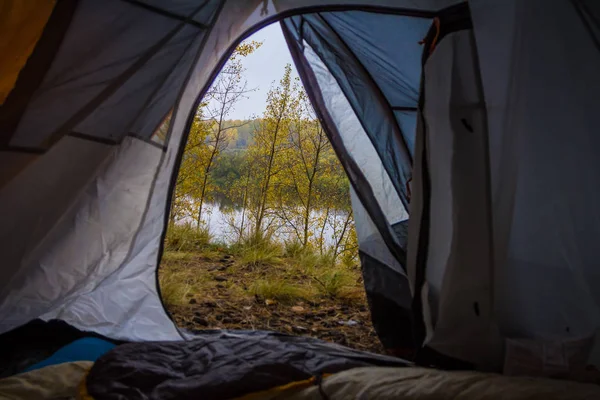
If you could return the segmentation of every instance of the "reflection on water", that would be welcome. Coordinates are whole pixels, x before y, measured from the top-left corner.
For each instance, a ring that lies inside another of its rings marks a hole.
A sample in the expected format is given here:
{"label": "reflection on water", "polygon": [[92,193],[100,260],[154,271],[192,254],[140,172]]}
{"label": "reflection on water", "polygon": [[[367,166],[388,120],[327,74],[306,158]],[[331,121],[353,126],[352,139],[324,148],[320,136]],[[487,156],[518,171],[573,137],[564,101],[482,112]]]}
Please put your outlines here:
{"label": "reflection on water", "polygon": [[[244,224],[248,226],[248,212],[243,216],[242,210],[228,205],[224,206],[214,203],[209,203],[204,206],[202,212],[203,216],[202,220],[209,228],[210,233],[214,242],[221,242],[230,244],[236,241],[239,235],[238,231],[244,217]],[[345,221],[346,221],[348,214],[342,211],[336,211],[327,213],[324,211],[313,211],[311,214],[312,225],[309,230],[310,238],[318,238],[323,237],[323,242],[326,247],[333,246],[339,238]],[[276,215],[268,215],[265,219],[265,226],[273,227],[274,237],[282,241],[294,240],[297,236],[292,223]],[[195,224],[196,222],[194,218],[188,217],[177,222]]]}

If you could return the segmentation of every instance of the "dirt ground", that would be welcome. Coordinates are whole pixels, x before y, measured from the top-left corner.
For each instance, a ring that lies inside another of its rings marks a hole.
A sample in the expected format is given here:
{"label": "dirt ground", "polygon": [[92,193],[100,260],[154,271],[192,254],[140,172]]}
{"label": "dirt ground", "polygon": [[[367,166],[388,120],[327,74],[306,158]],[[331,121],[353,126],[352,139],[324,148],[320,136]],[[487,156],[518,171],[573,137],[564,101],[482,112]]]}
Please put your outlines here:
{"label": "dirt ground", "polygon": [[[178,326],[189,329],[221,329],[268,330],[314,337],[364,351],[382,353],[383,349],[372,327],[359,270],[349,286],[336,296],[287,294],[289,287],[303,289],[314,283],[306,274],[285,264],[254,267],[239,264],[234,256],[215,253],[209,254],[172,253],[163,258],[160,275],[162,295],[168,309]],[[269,283],[269,290],[256,290],[255,282],[265,280]],[[273,288],[270,282],[274,280],[280,283]]]}

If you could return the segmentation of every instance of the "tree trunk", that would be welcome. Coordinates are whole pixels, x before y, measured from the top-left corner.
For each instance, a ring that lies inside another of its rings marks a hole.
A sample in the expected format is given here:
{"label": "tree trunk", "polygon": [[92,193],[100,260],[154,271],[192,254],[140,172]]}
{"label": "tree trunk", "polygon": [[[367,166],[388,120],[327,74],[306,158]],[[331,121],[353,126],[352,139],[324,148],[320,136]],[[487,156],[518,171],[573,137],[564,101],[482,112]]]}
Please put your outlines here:
{"label": "tree trunk", "polygon": [[[282,115],[280,115],[277,120],[275,128],[274,136],[272,142],[269,155],[268,167],[267,167],[265,184],[263,186],[261,196],[262,198],[259,204],[259,211],[255,229],[255,237],[257,237],[261,232],[262,223],[266,209],[266,204],[267,200],[268,190],[270,186],[270,180],[272,175],[272,171],[273,163],[275,156],[275,151],[280,124],[282,117]],[[285,109],[285,104],[282,111],[283,115]]]}
{"label": "tree trunk", "polygon": [[223,121],[225,107],[225,103],[223,103],[220,114],[218,123],[217,132],[215,136],[215,140],[213,149],[210,156],[205,170],[201,193],[200,199],[200,203],[198,213],[197,225],[197,229],[200,229],[202,213],[202,210],[205,198],[206,191],[209,175],[211,171],[214,160],[219,150],[219,145],[222,139],[223,129],[222,125]]}
{"label": "tree trunk", "polygon": [[322,227],[321,226],[320,239],[320,254],[323,255],[323,246],[324,240],[323,235],[324,237],[324,232],[329,216],[329,205],[326,209],[325,216]]}
{"label": "tree trunk", "polygon": [[246,211],[247,207],[248,191],[250,182],[251,172],[250,168],[249,167],[248,172],[246,179],[246,184],[244,189],[244,193],[242,203],[242,216],[240,228],[239,233],[238,244],[242,240],[244,233],[244,228]]}
{"label": "tree trunk", "polygon": [[336,244],[334,248],[333,259],[334,264],[339,252],[339,248],[348,228],[350,221],[352,217],[352,213],[350,212],[349,212],[344,223],[343,229],[339,238],[336,242]]}

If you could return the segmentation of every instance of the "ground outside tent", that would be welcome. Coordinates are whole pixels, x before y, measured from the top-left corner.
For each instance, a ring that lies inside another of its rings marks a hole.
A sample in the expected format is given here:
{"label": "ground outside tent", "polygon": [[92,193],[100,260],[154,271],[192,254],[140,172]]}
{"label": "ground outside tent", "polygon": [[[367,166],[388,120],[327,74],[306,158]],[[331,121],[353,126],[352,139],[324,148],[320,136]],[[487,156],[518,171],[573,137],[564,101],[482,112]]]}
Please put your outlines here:
{"label": "ground outside tent", "polygon": [[[332,295],[303,293],[301,288],[319,290],[320,282],[307,283],[311,278],[299,270],[287,271],[284,265],[256,267],[241,265],[238,257],[216,252],[205,254],[200,253],[166,252],[161,265],[163,300],[178,326],[189,330],[218,329],[269,330],[305,336],[311,336],[360,350],[381,353],[383,349],[372,326],[359,270],[346,279],[345,286],[332,289],[338,291]],[[263,281],[267,275],[279,277],[270,287],[252,287],[253,283]]]}

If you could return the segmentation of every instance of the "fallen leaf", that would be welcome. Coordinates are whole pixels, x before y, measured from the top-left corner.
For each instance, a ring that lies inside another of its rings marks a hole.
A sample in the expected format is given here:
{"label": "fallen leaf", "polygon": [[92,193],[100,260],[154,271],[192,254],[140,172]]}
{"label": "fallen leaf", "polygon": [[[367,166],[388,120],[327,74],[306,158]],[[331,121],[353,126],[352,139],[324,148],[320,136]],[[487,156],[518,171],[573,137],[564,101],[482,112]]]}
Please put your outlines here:
{"label": "fallen leaf", "polygon": [[277,303],[275,300],[270,299],[266,299],[265,302],[266,305],[268,306],[273,305]]}
{"label": "fallen leaf", "polygon": [[295,306],[291,307],[291,309],[292,311],[297,313],[301,313],[305,311],[304,307],[300,306]]}

